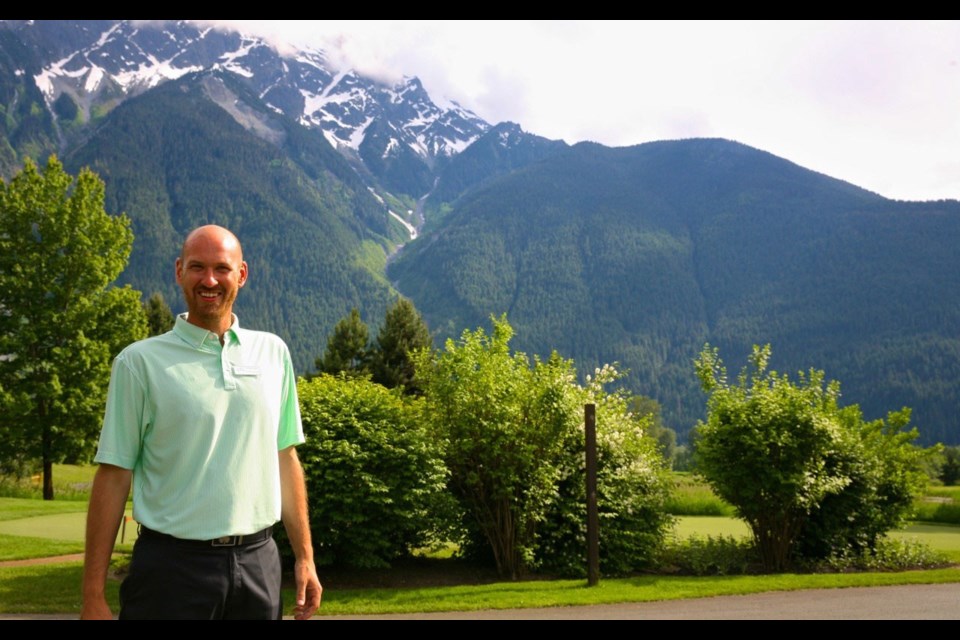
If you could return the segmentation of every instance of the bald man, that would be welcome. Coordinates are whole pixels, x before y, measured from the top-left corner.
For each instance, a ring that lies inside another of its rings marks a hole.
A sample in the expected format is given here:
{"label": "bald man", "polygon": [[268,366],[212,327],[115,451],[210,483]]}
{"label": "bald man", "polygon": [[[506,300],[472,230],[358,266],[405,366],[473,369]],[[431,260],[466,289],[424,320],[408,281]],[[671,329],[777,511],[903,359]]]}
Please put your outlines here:
{"label": "bald man", "polygon": [[128,575],[120,587],[120,619],[281,619],[281,561],[271,532],[281,519],[295,553],[296,619],[309,619],[319,607],[322,591],[314,565],[303,472],[294,447],[304,441],[293,369],[286,344],[274,334],[241,329],[232,305],[250,275],[237,237],[226,229],[211,224],[194,230],[186,238],[174,268],[189,311],[179,316],[171,332],[132,344],[115,357],[96,461],[99,465],[94,481],[87,520],[82,619],[112,618],[104,593],[109,561],[132,483],[135,519],[140,527]]}

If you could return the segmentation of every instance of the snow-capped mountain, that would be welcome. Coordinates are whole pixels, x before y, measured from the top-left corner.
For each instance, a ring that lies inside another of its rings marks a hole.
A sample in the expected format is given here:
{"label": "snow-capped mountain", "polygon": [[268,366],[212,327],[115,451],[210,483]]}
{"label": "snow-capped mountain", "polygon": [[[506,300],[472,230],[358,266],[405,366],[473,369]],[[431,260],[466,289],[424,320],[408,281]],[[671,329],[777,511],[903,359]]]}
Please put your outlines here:
{"label": "snow-capped mountain", "polygon": [[39,67],[32,75],[53,114],[68,100],[76,105],[66,110],[91,123],[121,102],[166,81],[199,71],[223,70],[239,76],[266,105],[308,127],[320,129],[335,148],[362,160],[367,169],[388,187],[416,195],[428,187],[435,164],[459,153],[491,126],[476,115],[454,103],[444,109],[433,102],[418,79],[410,76],[391,87],[348,70],[334,70],[322,51],[305,49],[283,55],[260,38],[182,21],[74,21],[0,21],[0,29],[9,29],[37,54]]}

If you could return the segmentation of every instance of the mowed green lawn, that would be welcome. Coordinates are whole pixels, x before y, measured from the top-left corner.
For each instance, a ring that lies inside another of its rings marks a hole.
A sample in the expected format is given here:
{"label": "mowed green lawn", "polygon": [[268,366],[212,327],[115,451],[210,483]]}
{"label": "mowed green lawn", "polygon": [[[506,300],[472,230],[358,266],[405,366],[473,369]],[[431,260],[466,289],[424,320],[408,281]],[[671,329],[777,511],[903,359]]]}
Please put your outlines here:
{"label": "mowed green lawn", "polygon": [[[960,582],[960,572],[956,568],[943,570],[857,574],[692,577],[676,576],[651,576],[621,579],[604,579],[600,589],[587,589],[582,580],[532,581],[415,589],[327,589],[320,615],[343,615],[499,608],[521,606],[536,607],[669,599],[755,593],[764,591],[921,583]],[[82,563],[78,560],[49,565],[0,567],[0,613],[77,613],[80,606],[79,597]],[[0,522],[0,561],[20,557],[52,556],[82,552],[85,516],[83,512],[66,512]],[[748,531],[742,522],[726,517],[691,517],[679,517],[676,532],[678,536],[746,536]],[[895,535],[917,538],[949,554],[960,563],[960,527],[915,524]],[[119,582],[111,579],[107,584],[109,601],[116,607]],[[292,602],[292,591],[285,589],[284,602]],[[128,551],[132,542],[128,539],[121,547]]]}
{"label": "mowed green lawn", "polygon": [[[953,560],[960,563],[960,526],[928,523],[911,523],[905,529],[889,532],[890,537],[906,540],[914,540],[926,544],[932,549],[946,553]],[[678,518],[674,533],[680,538],[686,538],[694,535],[719,537],[720,536],[747,537],[751,534],[746,523],[734,518],[706,516],[684,516]]]}
{"label": "mowed green lawn", "polygon": [[[18,560],[36,557],[46,557],[79,553],[83,552],[87,503],[80,501],[45,501],[33,499],[9,498],[0,498],[0,561]],[[130,551],[136,538],[136,525],[128,508],[125,520],[117,536],[117,551]]]}
{"label": "mowed green lawn", "polygon": [[[81,502],[43,502],[30,499],[0,498],[0,560],[18,559],[3,551],[10,543],[8,537],[24,537],[48,539],[66,543],[78,543],[77,552],[81,551],[85,528],[86,504]],[[749,529],[743,521],[728,517],[700,516],[683,516],[676,519],[675,535],[680,538],[686,538],[694,535],[719,537],[723,536],[744,537],[749,536]],[[927,544],[933,549],[946,552],[960,563],[960,527],[948,525],[913,523],[904,529],[892,532],[891,536],[904,539],[914,539]],[[128,508],[127,521],[118,534],[117,543],[119,551],[130,550],[136,538],[136,525]],[[11,514],[17,514],[16,519],[9,519]]]}

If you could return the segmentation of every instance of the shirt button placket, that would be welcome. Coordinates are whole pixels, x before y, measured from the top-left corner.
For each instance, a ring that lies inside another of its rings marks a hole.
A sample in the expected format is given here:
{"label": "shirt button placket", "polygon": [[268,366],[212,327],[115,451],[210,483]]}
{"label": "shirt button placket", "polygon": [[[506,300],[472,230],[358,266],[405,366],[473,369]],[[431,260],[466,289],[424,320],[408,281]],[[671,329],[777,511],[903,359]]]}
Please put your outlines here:
{"label": "shirt button placket", "polygon": [[229,342],[225,341],[225,342],[220,351],[220,358],[222,374],[225,390],[231,390],[236,389],[236,381],[233,374],[233,369],[231,361],[227,356]]}

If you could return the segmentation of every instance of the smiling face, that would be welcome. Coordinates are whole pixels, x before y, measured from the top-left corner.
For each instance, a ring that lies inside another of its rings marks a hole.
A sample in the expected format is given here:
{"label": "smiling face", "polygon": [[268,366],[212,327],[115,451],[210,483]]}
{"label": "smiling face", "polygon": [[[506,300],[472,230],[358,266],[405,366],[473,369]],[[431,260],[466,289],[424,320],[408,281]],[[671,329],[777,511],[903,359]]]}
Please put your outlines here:
{"label": "smiling face", "polygon": [[247,280],[247,264],[243,261],[241,248],[238,240],[229,230],[213,225],[208,225],[197,229],[190,233],[184,243],[181,255],[176,262],[176,278],[183,291],[189,314],[187,321],[222,336],[232,324],[232,308],[238,292]]}

